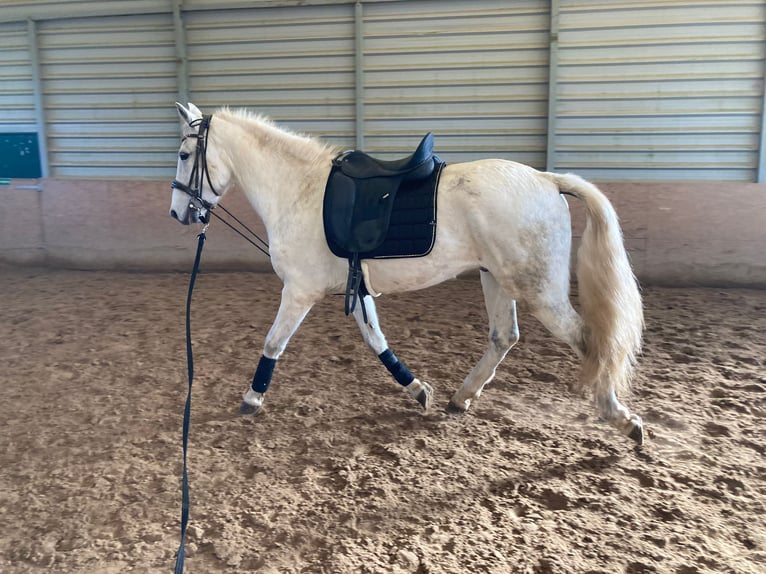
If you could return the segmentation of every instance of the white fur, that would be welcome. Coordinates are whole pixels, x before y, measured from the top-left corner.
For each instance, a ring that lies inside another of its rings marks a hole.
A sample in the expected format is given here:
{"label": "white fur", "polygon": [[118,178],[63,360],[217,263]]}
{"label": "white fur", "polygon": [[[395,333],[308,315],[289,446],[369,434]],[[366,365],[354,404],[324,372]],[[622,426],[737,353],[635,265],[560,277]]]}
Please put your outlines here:
{"label": "white fur", "polygon": [[[521,164],[496,158],[445,166],[439,183],[437,232],[433,251],[423,258],[367,260],[369,280],[382,293],[408,291],[431,286],[470,270],[483,268],[482,281],[490,324],[489,349],[452,398],[452,406],[465,411],[493,377],[498,364],[518,339],[515,301],[520,299],[553,334],[569,344],[585,364],[580,384],[593,392],[602,415],[627,434],[641,421],[618,402],[616,394],[626,389],[639,348],[643,323],[640,295],[625,253],[617,218],[607,199],[593,185],[575,176],[543,173]],[[322,216],[323,191],[333,158],[339,149],[277,127],[266,119],[247,112],[224,109],[215,113],[209,129],[208,166],[213,185],[224,194],[235,185],[243,190],[267,228],[273,267],[284,285],[278,316],[266,337],[265,356],[277,359],[310,309],[323,295],[344,290],[348,263],[330,253],[324,236]],[[568,191],[585,201],[588,224],[579,254],[578,276],[584,316],[580,318],[569,302],[571,227],[567,203],[561,199],[560,191]],[[357,318],[366,342],[377,355],[386,344],[370,297],[365,301],[372,313],[370,326]],[[171,205],[180,220],[185,220],[188,199],[176,189]],[[185,132],[192,130],[187,123],[199,115],[199,109],[179,107]],[[191,163],[179,161],[177,180],[187,179]],[[193,153],[193,140],[186,140],[181,149]]]}

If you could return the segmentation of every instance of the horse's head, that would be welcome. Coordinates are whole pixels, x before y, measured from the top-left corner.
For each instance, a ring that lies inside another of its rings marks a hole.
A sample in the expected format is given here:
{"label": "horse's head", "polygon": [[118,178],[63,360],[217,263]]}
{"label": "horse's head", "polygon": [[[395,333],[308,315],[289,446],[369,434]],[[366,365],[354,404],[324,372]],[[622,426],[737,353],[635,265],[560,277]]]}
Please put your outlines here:
{"label": "horse's head", "polygon": [[217,204],[221,197],[231,185],[231,175],[224,161],[220,150],[216,150],[216,146],[208,146],[210,125],[212,116],[204,116],[194,104],[189,103],[188,108],[176,102],[177,109],[181,120],[182,138],[178,154],[177,173],[172,185],[173,189],[170,210],[171,217],[186,225],[200,222],[205,223],[209,222],[210,212]]}

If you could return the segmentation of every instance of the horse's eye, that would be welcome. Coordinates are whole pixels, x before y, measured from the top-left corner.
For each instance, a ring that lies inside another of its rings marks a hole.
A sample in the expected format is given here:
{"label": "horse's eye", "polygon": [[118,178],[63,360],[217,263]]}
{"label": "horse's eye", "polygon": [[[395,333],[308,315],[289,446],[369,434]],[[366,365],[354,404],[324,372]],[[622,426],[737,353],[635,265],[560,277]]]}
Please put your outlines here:
{"label": "horse's eye", "polygon": [[189,158],[190,154],[187,152],[180,152],[179,154],[179,158],[183,161],[187,160]]}

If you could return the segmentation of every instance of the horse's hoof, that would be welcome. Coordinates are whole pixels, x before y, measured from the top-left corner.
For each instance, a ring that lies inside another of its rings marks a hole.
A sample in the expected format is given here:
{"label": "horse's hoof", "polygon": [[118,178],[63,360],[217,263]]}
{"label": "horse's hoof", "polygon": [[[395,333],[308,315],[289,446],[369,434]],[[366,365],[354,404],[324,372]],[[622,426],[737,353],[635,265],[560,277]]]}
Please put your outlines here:
{"label": "horse's hoof", "polygon": [[446,411],[447,412],[451,414],[464,414],[468,411],[465,409],[461,408],[451,401],[447,404]]}
{"label": "horse's hoof", "polygon": [[242,400],[239,411],[241,415],[256,415],[262,412],[263,408],[263,403],[256,405],[252,405]]}
{"label": "horse's hoof", "polygon": [[433,393],[432,389],[428,386],[427,386],[421,390],[421,392],[417,395],[416,399],[425,411],[426,410],[430,409],[433,399]]}
{"label": "horse's hoof", "polygon": [[634,423],[634,425],[628,436],[637,443],[638,446],[642,446],[644,441],[644,437],[643,428],[641,423]]}
{"label": "horse's hoof", "polygon": [[433,388],[427,383],[423,382],[418,379],[414,379],[405,388],[408,394],[417,400],[420,405],[426,410],[427,410],[431,407],[433,395]]}

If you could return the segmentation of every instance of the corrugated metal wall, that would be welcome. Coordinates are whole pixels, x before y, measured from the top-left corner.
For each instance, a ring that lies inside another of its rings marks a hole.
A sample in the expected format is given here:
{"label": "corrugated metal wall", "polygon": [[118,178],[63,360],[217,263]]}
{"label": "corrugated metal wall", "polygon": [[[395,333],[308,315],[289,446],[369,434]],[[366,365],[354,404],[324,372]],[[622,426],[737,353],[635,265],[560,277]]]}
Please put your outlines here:
{"label": "corrugated metal wall", "polygon": [[340,145],[353,146],[355,130],[355,71],[354,4],[341,5],[192,12],[185,16],[188,51],[191,100],[203,109],[212,109],[220,106],[245,107],[264,114],[297,130],[320,136]]}
{"label": "corrugated metal wall", "polygon": [[[0,7],[0,127],[5,131],[35,131],[36,120],[26,18],[35,18],[51,176],[172,177],[177,128],[172,105],[188,72],[188,98],[207,110],[222,105],[247,106],[288,125],[349,147],[362,140],[366,149],[391,157],[407,152],[425,131],[435,131],[438,151],[450,162],[500,156],[541,167],[575,171],[594,179],[692,179],[755,180],[761,155],[766,3],[761,0],[479,0],[470,2],[451,0],[363,1],[359,11],[351,1],[280,2],[107,0],[9,0]],[[550,41],[557,42],[558,65],[549,68]],[[178,6],[182,30],[174,27],[173,8]],[[551,20],[558,22],[558,35],[550,38]],[[548,133],[549,103],[555,129]],[[549,101],[549,77],[555,80]]]}
{"label": "corrugated metal wall", "polygon": [[[159,13],[166,13],[171,11],[172,4],[179,0],[3,0],[0,4],[0,21],[24,20],[28,18],[41,21],[51,19],[110,16],[115,15],[133,15]],[[215,0],[197,0],[197,2],[209,3]]]}
{"label": "corrugated metal wall", "polygon": [[654,1],[616,0],[610,1],[562,0],[560,16],[556,152],[555,169],[571,170],[596,179],[712,179],[753,181],[757,169],[763,86],[765,2],[736,0]]}
{"label": "corrugated metal wall", "polygon": [[0,132],[36,132],[36,121],[31,60],[27,34],[27,23],[0,23],[0,55],[0,118]]}
{"label": "corrugated metal wall", "polygon": [[91,18],[44,21],[37,26],[51,172],[53,176],[166,177],[175,163],[174,150],[177,146],[177,121],[171,107],[176,95],[176,69],[174,35],[171,15],[152,15]]}
{"label": "corrugated metal wall", "polygon": [[465,161],[490,156],[511,158],[538,167],[545,167],[548,66],[548,31],[550,18],[547,0],[448,2],[428,0],[364,5],[364,97],[366,146],[392,155],[401,154],[417,142],[417,136],[433,130],[436,134],[436,145],[442,158],[448,161]]}

